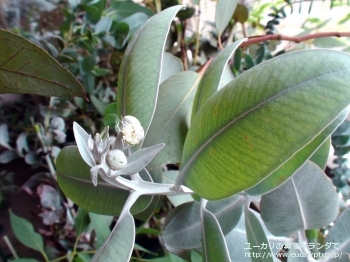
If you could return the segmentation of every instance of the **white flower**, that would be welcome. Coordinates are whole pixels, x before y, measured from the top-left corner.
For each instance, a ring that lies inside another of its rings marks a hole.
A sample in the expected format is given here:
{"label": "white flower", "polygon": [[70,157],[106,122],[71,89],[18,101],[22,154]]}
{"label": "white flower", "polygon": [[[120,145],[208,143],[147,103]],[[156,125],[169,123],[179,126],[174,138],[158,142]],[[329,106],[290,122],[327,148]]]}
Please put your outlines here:
{"label": "white flower", "polygon": [[122,126],[121,131],[123,135],[123,141],[130,145],[135,145],[140,143],[144,138],[144,130],[140,123],[138,119],[132,116],[124,116],[121,122]]}

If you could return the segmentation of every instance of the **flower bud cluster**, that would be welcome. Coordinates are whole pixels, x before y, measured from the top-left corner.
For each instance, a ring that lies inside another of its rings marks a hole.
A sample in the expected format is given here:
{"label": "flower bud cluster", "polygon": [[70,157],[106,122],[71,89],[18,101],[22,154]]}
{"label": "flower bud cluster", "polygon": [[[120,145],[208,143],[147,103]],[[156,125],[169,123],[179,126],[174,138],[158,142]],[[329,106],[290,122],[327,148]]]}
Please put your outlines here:
{"label": "flower bud cluster", "polygon": [[[98,132],[93,138],[89,134],[86,144],[88,153],[91,157],[92,161],[87,160],[92,168],[90,170],[93,183],[97,186],[97,173],[102,172],[109,176],[113,175],[113,171],[123,170],[127,165],[127,159],[123,151],[125,149],[124,144],[133,145],[139,144],[144,138],[144,131],[138,119],[132,116],[125,116],[120,122],[119,126],[120,134],[117,136],[122,143],[118,144],[116,140],[109,137],[109,128],[107,127],[99,134]],[[79,133],[78,129],[82,130],[78,128],[77,130],[77,134]]]}

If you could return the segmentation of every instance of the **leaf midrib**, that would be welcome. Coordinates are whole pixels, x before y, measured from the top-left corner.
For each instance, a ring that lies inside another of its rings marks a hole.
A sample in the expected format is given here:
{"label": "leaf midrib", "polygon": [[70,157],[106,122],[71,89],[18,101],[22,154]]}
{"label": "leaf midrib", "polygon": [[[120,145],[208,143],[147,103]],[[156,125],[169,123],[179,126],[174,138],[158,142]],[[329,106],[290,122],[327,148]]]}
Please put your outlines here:
{"label": "leaf midrib", "polygon": [[245,111],[240,115],[239,115],[223,127],[221,128],[215,133],[213,135],[209,134],[209,138],[204,141],[206,141],[203,145],[199,147],[189,160],[188,160],[179,174],[179,179],[183,180],[185,174],[197,157],[203,150],[206,147],[218,136],[225,131],[232,125],[262,106],[281,96],[286,93],[290,92],[302,85],[304,85],[309,82],[312,82],[320,78],[326,77],[326,76],[342,72],[349,70],[349,66],[340,70],[333,71],[308,80],[292,86],[287,88],[263,101],[252,107],[249,110]]}
{"label": "leaf midrib", "polygon": [[[73,180],[75,182],[83,183],[91,185],[93,185],[93,184],[90,180],[86,179],[78,178],[73,176],[67,175],[61,172],[59,172],[59,175],[68,179],[69,180]],[[116,188],[116,187],[108,183],[104,182],[98,182],[98,185],[102,185],[103,187],[112,188]]]}

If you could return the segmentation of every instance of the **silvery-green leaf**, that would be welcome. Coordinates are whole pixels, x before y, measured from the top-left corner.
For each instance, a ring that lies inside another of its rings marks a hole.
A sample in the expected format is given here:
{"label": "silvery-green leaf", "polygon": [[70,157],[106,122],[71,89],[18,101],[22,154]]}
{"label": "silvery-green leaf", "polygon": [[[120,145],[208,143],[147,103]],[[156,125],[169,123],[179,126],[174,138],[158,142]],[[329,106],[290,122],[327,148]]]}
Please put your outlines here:
{"label": "silvery-green leaf", "polygon": [[178,11],[185,7],[177,5],[166,9],[152,17],[137,31],[125,50],[123,59],[120,68],[118,79],[118,90],[117,94],[118,114],[120,118],[129,115],[136,117],[141,122],[146,134],[152,120],[157,101],[159,84],[162,65],[165,41],[172,21]]}
{"label": "silvery-green leaf", "polygon": [[[188,194],[183,194],[185,195],[171,196],[167,196],[167,197],[172,204],[176,207],[182,204],[193,201],[193,198]],[[172,171],[168,171],[162,172],[162,183],[170,184],[174,184],[179,171],[175,170],[170,170]]]}
{"label": "silvery-green leaf", "polygon": [[170,77],[171,76],[183,71],[184,70],[183,65],[180,59],[176,57],[170,53],[166,52],[164,52],[163,57],[161,73],[160,80],[160,84]]}
{"label": "silvery-green leaf", "polygon": [[85,162],[91,167],[95,166],[95,162],[94,160],[91,152],[88,145],[89,137],[89,136],[86,132],[78,123],[74,122],[73,125],[73,129],[75,138],[79,152]]}
{"label": "silvery-green leaf", "polygon": [[216,13],[215,18],[216,28],[218,32],[219,38],[227,26],[230,20],[231,20],[237,5],[238,1],[239,0],[218,0],[216,8]]}
{"label": "silvery-green leaf", "polygon": [[90,222],[91,220],[90,225],[94,230],[96,234],[97,239],[96,240],[96,247],[98,248],[102,246],[102,245],[108,237],[111,232],[110,227],[111,224],[113,220],[113,216],[107,216],[99,214],[97,214],[89,212],[88,217],[89,215]]}
{"label": "silvery-green leaf", "polygon": [[12,149],[12,148],[9,144],[9,137],[8,126],[6,124],[2,124],[0,127],[0,145],[8,149]]}
{"label": "silvery-green leaf", "polygon": [[131,207],[135,202],[140,195],[136,192],[131,192],[125,204],[122,212],[114,228],[109,236],[103,245],[99,249],[92,258],[91,262],[108,261],[124,262],[129,261],[134,246],[135,238],[135,226],[134,219],[129,211]]}
{"label": "silvery-green leaf", "polygon": [[119,170],[113,172],[112,176],[127,175],[131,175],[135,174],[139,172],[147,166],[148,164],[155,156],[164,146],[164,144],[160,144],[146,148],[141,149],[132,154],[127,160],[129,160],[127,164],[123,169]]}
{"label": "silvery-green leaf", "polygon": [[18,154],[23,157],[24,151],[28,152],[29,150],[28,144],[27,141],[27,134],[25,133],[21,133],[18,137],[16,141],[16,146]]}
{"label": "silvery-green leaf", "polygon": [[[175,208],[167,217],[168,222],[163,233],[163,239],[166,245],[179,249],[191,249],[200,248],[201,244],[200,222],[199,211],[199,203],[195,201],[190,203],[186,203]],[[232,197],[217,201],[209,201],[206,208],[216,216],[221,226],[223,233],[226,234],[237,224],[242,213],[244,198],[240,196],[232,196]]]}
{"label": "silvery-green leaf", "polygon": [[[247,239],[247,235],[245,223],[245,217],[244,213],[243,213],[236,227],[227,234],[225,236],[226,241],[230,255],[231,260],[234,261],[247,262],[251,262],[251,256],[253,255],[250,251],[250,247]],[[271,234],[266,228],[261,218],[257,212],[251,211],[255,214],[261,225],[267,237],[269,242],[268,242],[271,248],[273,253],[277,253],[283,246],[284,242],[292,242],[293,240],[289,238],[285,237],[276,237]]]}
{"label": "silvery-green leaf", "polygon": [[10,162],[15,159],[19,157],[18,156],[15,151],[11,150],[7,150],[0,154],[0,162],[1,164],[5,164]]}
{"label": "silvery-green leaf", "polygon": [[225,239],[219,223],[215,216],[209,211],[205,207],[207,200],[202,199],[201,204],[200,215],[201,219],[202,241],[202,245],[203,261],[206,262],[214,261],[231,262],[228,251]]}
{"label": "silvery-green leaf", "polygon": [[247,237],[249,243],[251,248],[253,248],[249,250],[257,256],[252,256],[252,262],[273,262],[273,257],[270,255],[272,254],[267,237],[266,236],[264,230],[261,225],[255,214],[249,209],[246,205],[244,209],[245,217],[245,221]]}
{"label": "silvery-green leaf", "polygon": [[242,42],[246,42],[246,39],[241,39],[228,46],[219,53],[209,65],[202,77],[198,85],[198,86],[193,103],[192,112],[192,119],[199,110],[210,97],[219,90],[223,83],[222,82],[225,71],[228,61],[232,55]]}
{"label": "silvery-green leaf", "polygon": [[[340,215],[326,237],[326,242],[329,243],[335,243],[330,245],[329,249],[326,250],[326,252],[330,253],[336,256],[336,254],[340,255],[342,252],[344,257],[346,257],[350,252],[350,223],[349,225],[350,217],[350,208],[346,208]],[[335,259],[333,260],[329,260],[326,261],[340,261]]]}
{"label": "silvery-green leaf", "polygon": [[261,216],[270,232],[277,236],[282,235],[288,235],[300,230],[319,228],[326,226],[335,219],[339,211],[338,197],[335,188],[329,179],[317,165],[310,161],[308,161],[284,184],[268,194],[262,196],[260,205],[261,211]]}

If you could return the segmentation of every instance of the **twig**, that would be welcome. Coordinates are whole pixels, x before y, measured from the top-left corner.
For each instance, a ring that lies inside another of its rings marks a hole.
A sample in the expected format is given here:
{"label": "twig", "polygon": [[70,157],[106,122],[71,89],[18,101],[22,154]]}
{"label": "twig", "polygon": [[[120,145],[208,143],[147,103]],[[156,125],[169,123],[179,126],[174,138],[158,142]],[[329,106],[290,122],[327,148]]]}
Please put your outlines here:
{"label": "twig", "polygon": [[[201,13],[199,8],[198,12],[199,14],[198,13],[198,18],[196,30],[196,34],[195,49],[193,64],[193,66],[196,66],[198,53],[199,53],[200,37],[200,20],[201,16],[200,13]],[[200,8],[200,0],[198,2],[198,7]]]}
{"label": "twig", "polygon": [[309,35],[297,37],[282,35],[278,34],[266,35],[255,36],[249,37],[247,42],[242,43],[240,47],[246,47],[252,45],[252,44],[271,40],[290,41],[292,42],[299,43],[309,40],[313,39],[329,37],[350,37],[350,32],[324,32],[320,33],[310,34]]}
{"label": "twig", "polygon": [[10,250],[11,253],[16,260],[19,259],[19,258],[13,246],[6,235],[4,236],[3,237],[3,238],[5,242]]}

